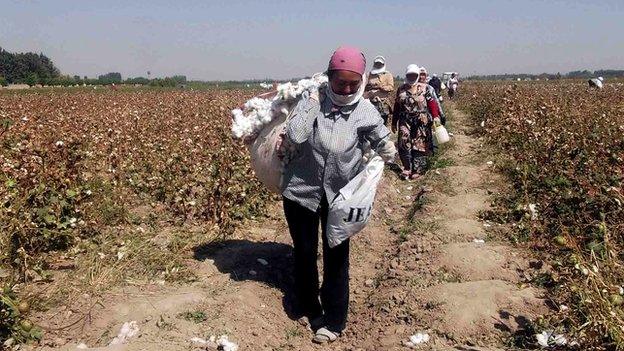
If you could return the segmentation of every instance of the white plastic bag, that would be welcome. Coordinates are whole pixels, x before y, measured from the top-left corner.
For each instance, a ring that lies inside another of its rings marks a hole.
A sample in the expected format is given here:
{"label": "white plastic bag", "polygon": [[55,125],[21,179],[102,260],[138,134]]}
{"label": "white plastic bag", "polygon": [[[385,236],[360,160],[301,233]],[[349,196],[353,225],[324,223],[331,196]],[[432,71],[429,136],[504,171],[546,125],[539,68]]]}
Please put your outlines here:
{"label": "white plastic bag", "polygon": [[346,186],[342,188],[329,206],[326,233],[329,246],[332,248],[338,245],[347,239],[361,231],[367,224],[370,218],[377,187],[379,181],[383,175],[384,161],[380,156],[374,156],[362,171],[355,176]]}

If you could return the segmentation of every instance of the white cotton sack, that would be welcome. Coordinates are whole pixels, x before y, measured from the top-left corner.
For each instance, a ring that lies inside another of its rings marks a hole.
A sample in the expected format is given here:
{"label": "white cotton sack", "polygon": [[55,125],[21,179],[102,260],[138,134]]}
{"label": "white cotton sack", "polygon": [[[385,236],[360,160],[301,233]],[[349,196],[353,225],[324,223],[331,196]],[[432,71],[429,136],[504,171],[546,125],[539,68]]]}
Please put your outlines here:
{"label": "white cotton sack", "polygon": [[331,203],[329,207],[326,231],[329,246],[332,248],[338,245],[347,239],[361,231],[366,226],[370,219],[377,187],[380,180],[383,174],[384,162],[380,156],[374,156],[366,165],[363,170],[359,173],[344,187],[339,192]]}
{"label": "white cotton sack", "polygon": [[289,117],[304,91],[308,91],[312,94],[316,94],[320,86],[327,82],[327,76],[318,74],[309,79],[300,80],[297,84],[287,83],[278,85],[276,96],[270,100],[257,97],[250,99],[244,105],[243,109],[236,109],[232,111],[232,132],[235,138],[247,138],[251,159],[251,165],[258,179],[272,192],[281,193],[281,188],[284,168],[293,157],[296,150],[293,145],[289,143],[285,135],[285,131]]}
{"label": "white cotton sack", "polygon": [[255,172],[257,178],[271,191],[280,194],[283,175],[283,163],[279,153],[281,145],[285,140],[286,116],[282,115],[282,117],[271,121],[267,127],[262,129],[257,137],[249,147],[251,158],[251,165]]}

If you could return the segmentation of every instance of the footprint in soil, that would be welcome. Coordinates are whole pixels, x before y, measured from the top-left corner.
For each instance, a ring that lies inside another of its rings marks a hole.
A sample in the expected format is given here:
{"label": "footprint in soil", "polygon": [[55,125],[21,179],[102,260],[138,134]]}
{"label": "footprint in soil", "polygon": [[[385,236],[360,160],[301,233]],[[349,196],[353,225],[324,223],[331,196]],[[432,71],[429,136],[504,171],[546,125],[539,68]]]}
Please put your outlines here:
{"label": "footprint in soil", "polygon": [[290,319],[295,320],[302,316],[294,308],[294,295],[293,268],[292,246],[277,242],[256,242],[248,240],[227,240],[222,242],[200,245],[194,248],[194,258],[199,261],[212,260],[217,268],[221,273],[229,274],[231,279],[235,281],[254,281],[262,283],[282,291],[284,297],[282,301],[284,310]]}

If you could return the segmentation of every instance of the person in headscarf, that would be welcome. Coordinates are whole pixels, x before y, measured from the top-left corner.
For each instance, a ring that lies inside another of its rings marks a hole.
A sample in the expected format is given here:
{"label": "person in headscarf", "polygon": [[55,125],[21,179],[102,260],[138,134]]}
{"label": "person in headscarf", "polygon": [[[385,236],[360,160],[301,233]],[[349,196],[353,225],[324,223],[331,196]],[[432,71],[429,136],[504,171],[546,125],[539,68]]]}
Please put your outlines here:
{"label": "person in headscarf", "polygon": [[[329,83],[319,88],[318,95],[304,94],[287,125],[286,136],[298,149],[298,155],[285,167],[282,193],[284,210],[294,248],[294,269],[295,293],[301,315],[308,319],[315,332],[313,342],[324,343],[336,340],[344,329],[346,324],[349,300],[349,238],[334,248],[329,247],[326,235],[326,228],[329,204],[344,186],[364,168],[363,155],[368,147],[375,151],[386,161],[393,160],[395,155],[394,145],[390,139],[390,133],[377,110],[369,101],[363,98],[366,60],[360,49],[349,47],[340,47],[332,54],[327,70]],[[318,234],[319,223],[321,224],[323,255],[323,282],[320,290],[317,264]]]}
{"label": "person in headscarf", "polygon": [[[442,106],[439,93],[437,92],[435,88],[431,83],[433,80],[433,78],[430,79],[427,70],[424,66],[419,68],[419,83],[426,83],[429,85],[428,90],[431,96],[437,105],[439,113],[440,120],[442,125],[446,125],[446,117],[442,108]],[[438,77],[434,74],[434,78]]]}
{"label": "person in headscarf", "polygon": [[392,112],[392,104],[389,97],[394,89],[394,79],[391,73],[387,71],[385,58],[380,55],[375,57],[372,70],[369,73],[367,83],[365,89],[365,98],[369,99],[377,109],[381,115],[386,125],[389,117]]}
{"label": "person in headscarf", "polygon": [[447,84],[449,98],[452,100],[458,91],[459,81],[457,77],[457,73],[452,73],[450,78],[448,80]]}
{"label": "person in headscarf", "polygon": [[[398,133],[398,151],[404,169],[400,176],[404,179],[417,179],[426,172],[427,162],[427,157],[433,153],[432,128],[434,121],[439,121],[440,113],[433,89],[420,78],[422,70],[415,64],[409,64],[406,70],[405,82],[397,91],[392,121],[392,130]],[[426,82],[426,73],[424,78]]]}
{"label": "person in headscarf", "polygon": [[430,85],[433,87],[436,94],[437,97],[441,99],[442,83],[439,77],[434,73],[428,83]]}
{"label": "person in headscarf", "polygon": [[597,78],[593,78],[588,80],[589,87],[592,88],[602,89],[603,87],[603,83],[604,79],[603,77],[599,77]]}

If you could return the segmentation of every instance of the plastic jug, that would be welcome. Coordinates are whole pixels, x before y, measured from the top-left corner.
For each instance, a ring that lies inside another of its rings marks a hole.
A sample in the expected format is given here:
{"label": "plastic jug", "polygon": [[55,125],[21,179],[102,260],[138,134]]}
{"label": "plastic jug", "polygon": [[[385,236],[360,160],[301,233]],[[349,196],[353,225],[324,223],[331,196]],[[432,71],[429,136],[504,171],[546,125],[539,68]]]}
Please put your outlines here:
{"label": "plastic jug", "polygon": [[442,144],[448,142],[450,139],[448,132],[444,126],[440,124],[436,124],[434,131],[436,139],[438,143],[438,144]]}

